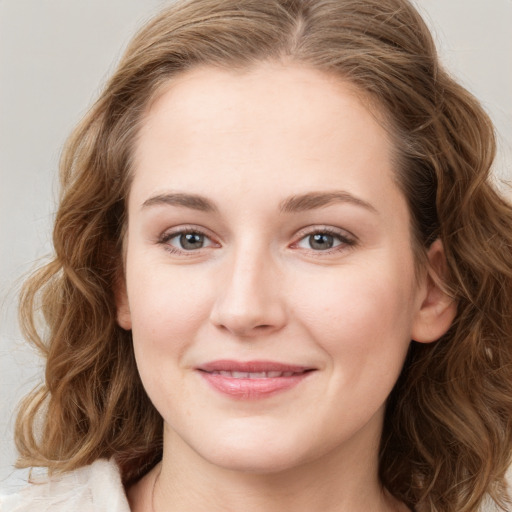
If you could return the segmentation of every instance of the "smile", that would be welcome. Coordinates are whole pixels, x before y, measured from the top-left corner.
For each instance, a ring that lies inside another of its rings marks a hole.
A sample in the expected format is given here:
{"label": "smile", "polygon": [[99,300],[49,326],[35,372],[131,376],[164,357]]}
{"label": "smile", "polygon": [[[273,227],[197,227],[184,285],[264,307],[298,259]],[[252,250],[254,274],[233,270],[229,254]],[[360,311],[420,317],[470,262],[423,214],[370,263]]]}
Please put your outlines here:
{"label": "smile", "polygon": [[290,377],[294,375],[297,375],[304,372],[281,372],[277,371],[261,372],[251,372],[229,371],[214,371],[209,373],[213,375],[221,375],[226,377],[230,377],[236,379],[262,379],[284,377]]}
{"label": "smile", "polygon": [[256,400],[266,398],[293,388],[309,376],[316,369],[308,367],[268,361],[255,361],[243,362],[227,360],[209,362],[197,368],[202,379],[215,391],[230,398],[241,400]]}

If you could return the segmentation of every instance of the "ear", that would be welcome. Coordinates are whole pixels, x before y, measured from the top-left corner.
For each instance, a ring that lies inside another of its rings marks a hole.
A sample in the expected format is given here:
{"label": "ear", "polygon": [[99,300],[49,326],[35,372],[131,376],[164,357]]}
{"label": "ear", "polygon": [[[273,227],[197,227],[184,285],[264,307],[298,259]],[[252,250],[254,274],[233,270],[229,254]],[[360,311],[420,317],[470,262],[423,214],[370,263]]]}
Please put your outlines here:
{"label": "ear", "polygon": [[428,262],[426,275],[423,278],[423,282],[421,288],[421,304],[413,323],[412,334],[411,336],[413,340],[423,343],[429,343],[437,340],[446,333],[452,324],[456,315],[457,309],[454,299],[448,294],[443,285],[447,276],[447,264],[443,246],[441,241],[438,238],[431,246],[428,251],[427,256]]}
{"label": "ear", "polygon": [[120,275],[116,280],[114,293],[115,293],[116,308],[117,312],[116,318],[118,325],[122,328],[126,330],[131,330],[132,327],[131,316],[127,292],[126,281],[124,275]]}

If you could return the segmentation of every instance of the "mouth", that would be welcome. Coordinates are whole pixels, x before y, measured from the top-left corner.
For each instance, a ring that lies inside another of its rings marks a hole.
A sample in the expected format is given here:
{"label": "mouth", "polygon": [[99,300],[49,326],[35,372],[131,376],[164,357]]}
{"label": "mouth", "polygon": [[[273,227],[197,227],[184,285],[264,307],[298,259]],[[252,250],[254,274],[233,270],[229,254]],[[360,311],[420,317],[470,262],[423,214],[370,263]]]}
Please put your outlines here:
{"label": "mouth", "polygon": [[298,375],[305,372],[290,372],[292,371],[284,372],[275,371],[259,372],[251,372],[229,371],[217,371],[207,372],[213,375],[220,375],[236,379],[265,379],[269,378],[290,377],[294,375]]}
{"label": "mouth", "polygon": [[200,375],[214,390],[231,398],[249,400],[262,399],[290,389],[296,386],[317,369],[298,365],[292,365],[269,361],[254,361],[244,362],[228,360],[221,360],[207,363],[197,368]]}

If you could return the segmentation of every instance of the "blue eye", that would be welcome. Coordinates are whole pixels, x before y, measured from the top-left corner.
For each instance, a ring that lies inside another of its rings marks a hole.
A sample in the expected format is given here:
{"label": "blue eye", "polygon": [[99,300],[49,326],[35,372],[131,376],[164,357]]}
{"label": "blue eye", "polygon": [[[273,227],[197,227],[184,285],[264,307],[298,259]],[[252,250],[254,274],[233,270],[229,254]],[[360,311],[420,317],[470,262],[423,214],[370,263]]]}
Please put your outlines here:
{"label": "blue eye", "polygon": [[184,231],[176,233],[170,233],[162,238],[161,242],[175,249],[185,251],[192,251],[204,248],[213,245],[212,241],[204,234],[194,231]]}
{"label": "blue eye", "polygon": [[178,236],[179,244],[184,250],[190,250],[199,249],[203,247],[205,242],[205,238],[204,235],[196,233],[185,233]]}
{"label": "blue eye", "polygon": [[311,235],[307,237],[309,245],[312,249],[319,250],[323,250],[330,249],[335,246],[336,241],[333,235],[322,233],[316,233],[318,234]]}
{"label": "blue eye", "polygon": [[316,251],[327,251],[331,249],[335,249],[340,246],[351,246],[355,244],[355,241],[341,234],[328,231],[317,231],[302,238],[297,244],[298,247]]}

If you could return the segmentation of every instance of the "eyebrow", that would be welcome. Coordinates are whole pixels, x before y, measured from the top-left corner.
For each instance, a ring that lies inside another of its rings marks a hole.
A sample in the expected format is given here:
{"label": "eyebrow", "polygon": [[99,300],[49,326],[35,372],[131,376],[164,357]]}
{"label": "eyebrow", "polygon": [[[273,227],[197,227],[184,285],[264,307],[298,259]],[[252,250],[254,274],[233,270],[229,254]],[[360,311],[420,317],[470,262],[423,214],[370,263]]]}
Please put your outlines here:
{"label": "eyebrow", "polygon": [[[293,213],[311,210],[331,205],[333,203],[347,203],[362,207],[374,213],[378,213],[376,209],[369,203],[345,191],[336,191],[332,192],[312,192],[304,194],[291,196],[280,203],[279,210],[282,213]],[[202,195],[183,193],[167,193],[154,196],[146,200],[142,205],[143,208],[156,205],[161,205],[178,206],[200,211],[211,213],[218,212],[218,207],[211,201]]]}
{"label": "eyebrow", "polygon": [[293,196],[283,201],[280,205],[280,211],[284,213],[291,213],[311,210],[324,207],[336,203],[347,203],[362,207],[374,213],[378,213],[375,207],[362,199],[344,191],[336,191],[332,192],[314,192]]}
{"label": "eyebrow", "polygon": [[165,194],[160,194],[147,199],[142,205],[143,208],[156,205],[160,205],[179,206],[195,210],[212,213],[218,211],[217,207],[208,199],[200,195],[184,193],[167,193]]}

